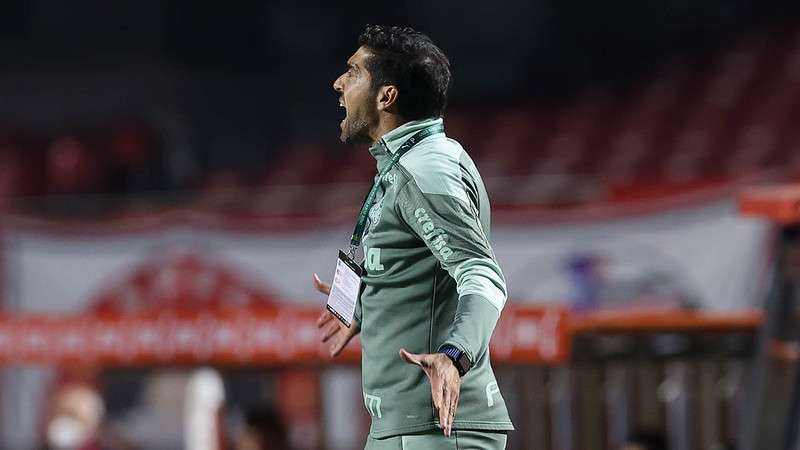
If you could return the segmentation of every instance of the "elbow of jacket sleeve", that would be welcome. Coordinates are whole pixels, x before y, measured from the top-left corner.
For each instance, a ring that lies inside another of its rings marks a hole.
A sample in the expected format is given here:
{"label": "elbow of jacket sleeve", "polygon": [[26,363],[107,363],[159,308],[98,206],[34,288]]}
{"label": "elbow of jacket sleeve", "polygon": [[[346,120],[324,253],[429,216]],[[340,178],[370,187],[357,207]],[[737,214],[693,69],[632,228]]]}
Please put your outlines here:
{"label": "elbow of jacket sleeve", "polygon": [[461,298],[471,294],[483,297],[486,301],[497,309],[499,313],[503,308],[507,298],[505,281],[501,271],[494,261],[490,259],[473,259],[459,265],[454,271],[453,276],[456,281],[459,294]]}

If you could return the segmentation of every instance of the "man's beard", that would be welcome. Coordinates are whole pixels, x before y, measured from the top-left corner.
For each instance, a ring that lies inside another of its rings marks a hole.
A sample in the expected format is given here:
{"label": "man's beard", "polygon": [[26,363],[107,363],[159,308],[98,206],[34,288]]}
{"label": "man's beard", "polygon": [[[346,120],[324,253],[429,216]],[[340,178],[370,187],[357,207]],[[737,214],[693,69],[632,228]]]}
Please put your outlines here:
{"label": "man's beard", "polygon": [[362,117],[351,120],[346,119],[341,133],[340,139],[343,143],[350,144],[371,144],[373,141],[369,135],[370,121],[363,117]]}

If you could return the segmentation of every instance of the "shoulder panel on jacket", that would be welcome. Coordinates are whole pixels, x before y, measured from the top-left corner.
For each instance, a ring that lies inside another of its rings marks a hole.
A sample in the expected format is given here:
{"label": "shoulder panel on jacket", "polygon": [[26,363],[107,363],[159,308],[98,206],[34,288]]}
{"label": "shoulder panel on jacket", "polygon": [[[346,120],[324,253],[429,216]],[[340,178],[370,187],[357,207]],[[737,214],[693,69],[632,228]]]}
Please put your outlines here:
{"label": "shoulder panel on jacket", "polygon": [[451,139],[442,136],[429,138],[422,142],[415,148],[400,159],[400,163],[410,174],[423,194],[432,194],[449,195],[468,204],[468,199],[465,188],[460,167],[460,162],[465,152],[459,143]]}

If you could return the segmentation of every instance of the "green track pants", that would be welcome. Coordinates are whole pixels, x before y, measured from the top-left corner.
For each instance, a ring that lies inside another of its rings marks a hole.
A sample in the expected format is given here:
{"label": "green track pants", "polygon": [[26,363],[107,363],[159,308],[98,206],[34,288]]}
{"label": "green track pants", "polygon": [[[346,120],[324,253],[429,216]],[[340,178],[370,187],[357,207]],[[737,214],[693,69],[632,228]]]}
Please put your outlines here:
{"label": "green track pants", "polygon": [[379,439],[368,437],[365,450],[504,450],[506,446],[507,436],[505,432],[498,432],[463,430],[453,430],[449,438],[445,437],[440,429],[425,432]]}

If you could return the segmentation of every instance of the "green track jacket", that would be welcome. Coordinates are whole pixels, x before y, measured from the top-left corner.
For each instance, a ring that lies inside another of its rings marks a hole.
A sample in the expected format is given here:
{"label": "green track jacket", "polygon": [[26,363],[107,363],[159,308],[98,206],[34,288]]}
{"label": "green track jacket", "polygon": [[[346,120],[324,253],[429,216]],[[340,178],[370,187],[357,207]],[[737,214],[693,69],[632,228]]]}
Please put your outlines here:
{"label": "green track jacket", "polygon": [[[413,353],[434,353],[446,342],[466,352],[473,363],[471,370],[463,377],[460,398],[453,429],[512,430],[512,425],[490,364],[489,341],[506,299],[505,279],[489,244],[490,214],[489,200],[481,178],[473,162],[458,142],[438,133],[425,138],[405,154],[380,181],[381,188],[369,215],[369,222],[363,239],[365,272],[361,294],[356,311],[356,318],[361,324],[363,393],[365,405],[372,418],[371,436],[378,438],[432,429],[438,427],[438,415],[433,405],[429,382],[422,370],[401,360],[398,352],[401,347]],[[369,149],[376,159],[379,173],[407,137],[443,119],[431,119],[410,122],[388,133]]]}

